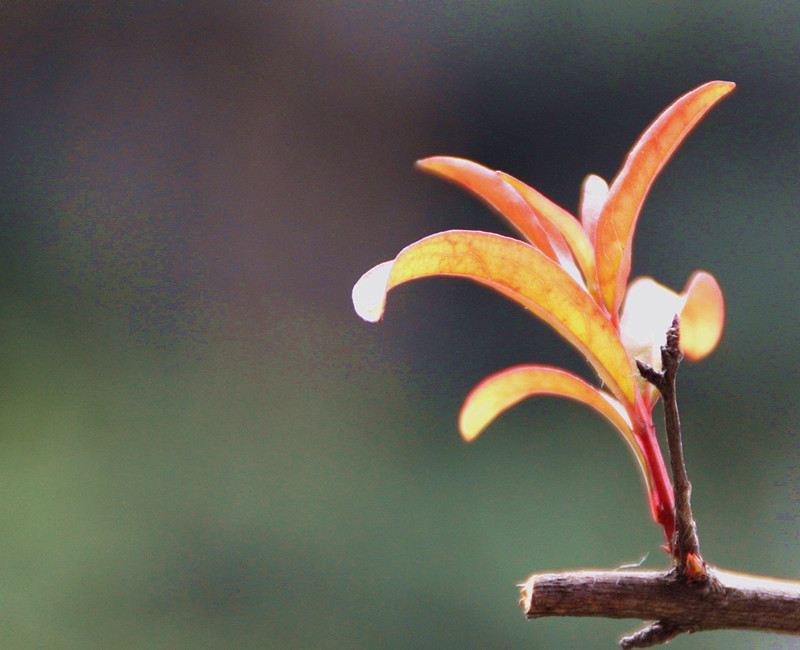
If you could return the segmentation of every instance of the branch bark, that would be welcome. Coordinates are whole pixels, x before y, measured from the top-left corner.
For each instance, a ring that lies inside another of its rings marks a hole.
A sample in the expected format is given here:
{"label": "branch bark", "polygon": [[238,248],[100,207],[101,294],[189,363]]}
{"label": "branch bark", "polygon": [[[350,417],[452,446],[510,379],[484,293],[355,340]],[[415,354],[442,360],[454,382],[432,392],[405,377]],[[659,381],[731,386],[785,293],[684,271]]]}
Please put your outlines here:
{"label": "branch bark", "polygon": [[713,587],[678,577],[675,571],[661,572],[633,571],[585,571],[554,574],[535,574],[523,585],[521,604],[527,617],[532,619],[547,616],[587,616],[617,618],[634,618],[659,621],[634,635],[623,639],[619,644],[624,648],[639,648],[666,642],[680,633],[731,628],[795,634],[800,634],[800,583],[709,569],[714,578]]}

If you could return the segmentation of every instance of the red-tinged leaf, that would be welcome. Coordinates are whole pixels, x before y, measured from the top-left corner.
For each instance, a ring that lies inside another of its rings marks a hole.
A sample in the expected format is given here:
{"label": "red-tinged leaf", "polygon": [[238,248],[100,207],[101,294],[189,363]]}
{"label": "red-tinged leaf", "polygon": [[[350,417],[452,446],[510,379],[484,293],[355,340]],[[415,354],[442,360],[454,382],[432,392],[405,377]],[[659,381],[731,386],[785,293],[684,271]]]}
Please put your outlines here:
{"label": "red-tinged leaf", "polygon": [[680,345],[686,357],[693,361],[702,359],[713,351],[721,337],[724,325],[724,301],[721,289],[713,276],[701,271],[693,274],[687,283],[684,293],[686,301],[680,314]]}
{"label": "red-tinged leaf", "polygon": [[622,169],[611,185],[607,199],[597,223],[595,239],[595,248],[600,288],[605,305],[612,313],[616,313],[624,294],[630,270],[632,237],[639,212],[649,189],[657,175],[684,138],[712,106],[736,87],[732,82],[713,81],[697,88],[678,99],[661,114],[641,136],[628,156]]}
{"label": "red-tinged leaf", "polygon": [[625,404],[631,405],[635,402],[636,389],[627,355],[611,322],[590,295],[558,265],[532,246],[514,239],[494,234],[472,231],[449,231],[427,237],[403,249],[394,261],[381,264],[365,274],[352,290],[355,309],[365,320],[376,321],[382,317],[387,291],[400,284],[418,278],[436,275],[456,276],[471,279],[490,287],[520,303],[553,327],[587,358],[612,392]]}
{"label": "red-tinged leaf", "polygon": [[[416,168],[454,183],[474,194],[502,216],[522,234],[526,239],[554,261],[561,261],[548,234],[535,213],[514,188],[509,185],[497,172],[472,161],[455,157],[437,156],[417,161]],[[562,248],[567,249],[562,240]]]}
{"label": "red-tinged leaf", "polygon": [[540,222],[550,224],[560,232],[579,266],[583,277],[591,294],[599,299],[594,249],[581,224],[574,216],[526,184],[511,176],[502,172],[498,172],[522,197],[540,218]]}
{"label": "red-tinged leaf", "polygon": [[617,429],[633,451],[648,486],[652,483],[646,465],[644,456],[633,434],[630,421],[624,408],[614,397],[592,386],[580,378],[562,369],[544,366],[518,366],[493,375],[481,382],[468,396],[460,413],[459,426],[462,437],[468,441],[473,440],[500,414],[526,398],[537,395],[550,395],[563,397],[583,403],[604,416]]}

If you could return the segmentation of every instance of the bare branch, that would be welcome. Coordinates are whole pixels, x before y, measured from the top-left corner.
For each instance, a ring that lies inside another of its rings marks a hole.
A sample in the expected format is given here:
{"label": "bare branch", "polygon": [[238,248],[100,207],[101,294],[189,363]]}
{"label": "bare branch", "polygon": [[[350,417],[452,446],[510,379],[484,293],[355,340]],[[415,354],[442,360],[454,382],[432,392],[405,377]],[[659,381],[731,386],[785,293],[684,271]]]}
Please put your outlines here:
{"label": "bare branch", "polygon": [[535,574],[523,585],[521,604],[528,619],[549,616],[587,616],[617,618],[634,618],[657,622],[620,641],[623,648],[638,648],[664,643],[680,633],[732,628],[781,633],[800,634],[800,583],[708,569],[714,575],[713,586],[683,579],[674,572],[614,571],[586,571],[556,574]]}

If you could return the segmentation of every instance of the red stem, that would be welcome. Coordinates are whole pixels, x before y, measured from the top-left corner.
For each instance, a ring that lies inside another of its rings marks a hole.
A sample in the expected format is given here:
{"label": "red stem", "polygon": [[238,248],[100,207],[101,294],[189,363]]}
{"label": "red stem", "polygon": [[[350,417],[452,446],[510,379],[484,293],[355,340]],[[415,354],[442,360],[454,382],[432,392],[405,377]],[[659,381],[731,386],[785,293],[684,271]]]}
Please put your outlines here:
{"label": "red stem", "polygon": [[639,442],[653,482],[649,496],[653,517],[664,529],[667,540],[671,547],[675,526],[675,509],[674,492],[657,439],[651,410],[638,395],[634,425],[634,434]]}

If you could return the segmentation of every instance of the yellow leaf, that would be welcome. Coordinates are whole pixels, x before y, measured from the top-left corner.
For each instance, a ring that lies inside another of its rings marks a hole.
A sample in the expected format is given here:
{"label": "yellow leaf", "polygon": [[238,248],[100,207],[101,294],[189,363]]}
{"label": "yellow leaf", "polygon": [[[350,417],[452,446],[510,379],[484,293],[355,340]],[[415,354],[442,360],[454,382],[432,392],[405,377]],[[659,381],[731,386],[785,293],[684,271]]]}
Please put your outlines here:
{"label": "yellow leaf", "polygon": [[612,313],[616,313],[623,297],[630,270],[632,237],[638,215],[644,200],[657,175],[685,137],[715,103],[734,89],[735,83],[720,81],[711,81],[691,91],[674,102],[645,131],[627,157],[624,165],[610,187],[607,199],[596,225],[595,246],[599,283],[604,303]]}
{"label": "yellow leaf", "polygon": [[617,429],[633,451],[647,484],[651,484],[644,456],[633,434],[630,420],[623,406],[614,397],[592,386],[580,378],[562,369],[544,366],[518,366],[493,375],[481,382],[468,396],[460,413],[459,426],[462,437],[469,442],[477,437],[490,422],[503,412],[528,397],[539,395],[551,395],[563,397],[583,403],[601,414]]}
{"label": "yellow leaf", "polygon": [[443,275],[469,278],[492,288],[521,304],[549,324],[587,358],[612,392],[625,404],[632,405],[635,400],[635,386],[627,356],[616,331],[603,311],[584,289],[559,266],[535,248],[518,240],[484,232],[454,230],[429,236],[403,249],[394,261],[381,264],[365,274],[352,290],[355,309],[365,320],[375,321],[381,319],[387,292],[401,283],[426,276]]}

